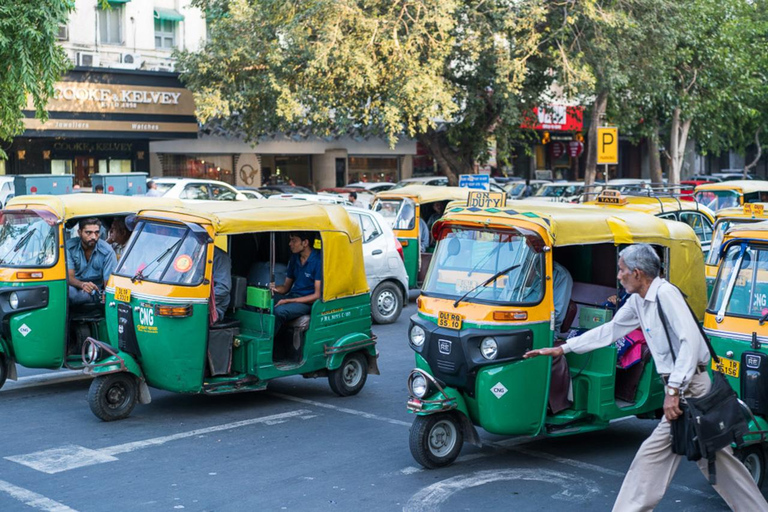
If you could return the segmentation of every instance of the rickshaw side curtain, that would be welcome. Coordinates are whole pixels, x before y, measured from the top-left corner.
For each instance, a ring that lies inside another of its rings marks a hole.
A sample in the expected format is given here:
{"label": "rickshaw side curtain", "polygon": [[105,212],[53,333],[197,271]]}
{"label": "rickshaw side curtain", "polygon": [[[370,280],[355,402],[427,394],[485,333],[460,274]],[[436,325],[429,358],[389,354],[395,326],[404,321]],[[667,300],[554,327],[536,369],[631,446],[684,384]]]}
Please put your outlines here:
{"label": "rickshaw side curtain", "polygon": [[350,242],[348,234],[340,232],[321,232],[323,259],[323,301],[349,296],[358,295],[369,291],[365,275],[362,246],[360,239]]}

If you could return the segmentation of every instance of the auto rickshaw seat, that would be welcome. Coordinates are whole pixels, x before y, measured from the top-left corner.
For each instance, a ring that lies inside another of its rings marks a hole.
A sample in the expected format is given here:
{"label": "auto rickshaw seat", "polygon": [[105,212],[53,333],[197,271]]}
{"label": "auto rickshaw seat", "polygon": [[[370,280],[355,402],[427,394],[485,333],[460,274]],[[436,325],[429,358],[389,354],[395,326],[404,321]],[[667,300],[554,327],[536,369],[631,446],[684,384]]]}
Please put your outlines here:
{"label": "auto rickshaw seat", "polygon": [[286,323],[286,326],[289,327],[295,331],[306,332],[309,328],[311,317],[311,315],[303,315]]}
{"label": "auto rickshaw seat", "polygon": [[230,307],[233,311],[241,308],[246,304],[247,286],[247,281],[245,277],[232,275],[232,279],[230,296],[231,298],[230,303]]}

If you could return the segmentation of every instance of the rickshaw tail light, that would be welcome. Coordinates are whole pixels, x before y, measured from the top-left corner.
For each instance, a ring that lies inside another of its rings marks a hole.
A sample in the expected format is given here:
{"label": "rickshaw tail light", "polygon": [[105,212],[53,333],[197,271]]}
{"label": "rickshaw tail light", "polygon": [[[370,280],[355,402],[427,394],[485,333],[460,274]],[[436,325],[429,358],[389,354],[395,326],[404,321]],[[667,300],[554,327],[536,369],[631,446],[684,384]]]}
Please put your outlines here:
{"label": "rickshaw tail light", "polygon": [[527,312],[523,311],[493,311],[493,319],[497,321],[522,321],[527,320]]}
{"label": "rickshaw tail light", "polygon": [[410,244],[409,243],[407,240],[403,240],[400,242],[402,247],[406,247]]}
{"label": "rickshaw tail light", "polygon": [[155,305],[155,314],[159,316],[176,317],[188,317],[192,315],[192,305],[180,306],[169,306]]}
{"label": "rickshaw tail light", "polygon": [[16,274],[16,278],[19,279],[42,279],[43,277],[43,272],[17,272]]}
{"label": "rickshaw tail light", "polygon": [[423,301],[421,296],[420,295],[417,299],[417,308],[420,309],[422,308]]}

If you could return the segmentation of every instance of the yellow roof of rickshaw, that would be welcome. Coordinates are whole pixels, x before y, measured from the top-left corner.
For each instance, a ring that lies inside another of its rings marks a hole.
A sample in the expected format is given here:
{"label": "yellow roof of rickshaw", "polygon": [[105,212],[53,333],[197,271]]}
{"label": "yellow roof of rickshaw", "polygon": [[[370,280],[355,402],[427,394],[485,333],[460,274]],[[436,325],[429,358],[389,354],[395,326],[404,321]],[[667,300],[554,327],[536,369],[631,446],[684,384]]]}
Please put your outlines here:
{"label": "yellow roof of rickshaw", "polygon": [[677,211],[697,211],[702,213],[714,222],[715,218],[714,212],[709,208],[695,201],[679,200],[674,197],[642,196],[634,196],[630,195],[621,197],[627,202],[624,204],[606,204],[595,201],[584,202],[583,205],[592,205],[615,210],[632,210],[656,215],[668,212]]}
{"label": "yellow roof of rickshaw", "polygon": [[727,230],[725,237],[726,239],[741,238],[749,238],[768,239],[768,221],[761,221],[761,222],[745,224],[738,224]]}
{"label": "yellow roof of rickshaw", "polygon": [[260,232],[316,231],[320,233],[324,263],[323,300],[328,300],[365,293],[369,290],[365,274],[362,247],[362,233],[358,223],[351,218],[343,206],[302,200],[283,200],[279,201],[261,199],[246,201],[203,201],[186,203],[182,206],[176,207],[145,209],[139,212],[140,216],[182,221],[196,219],[213,227],[214,235],[233,235]]}
{"label": "yellow roof of rickshaw", "polygon": [[758,192],[768,192],[768,181],[762,180],[732,180],[722,182],[702,184],[697,186],[694,190],[694,193],[702,191],[715,191],[732,190],[742,194]]}
{"label": "yellow roof of rickshaw", "polygon": [[6,205],[5,209],[33,209],[42,207],[51,211],[60,219],[64,221],[74,218],[79,218],[93,216],[129,214],[135,213],[142,209],[157,207],[179,206],[183,204],[180,200],[160,197],[134,196],[126,196],[107,194],[85,193],[77,193],[73,194],[53,195],[22,195],[10,199]]}
{"label": "yellow roof of rickshaw", "polygon": [[736,207],[730,207],[719,210],[716,215],[716,219],[718,220],[726,218],[739,219],[768,218],[768,203],[747,203],[750,204],[759,204],[764,206],[764,213],[761,217],[752,212],[745,212],[744,205]]}
{"label": "yellow roof of rickshaw", "polygon": [[411,185],[403,188],[380,192],[376,194],[376,198],[383,199],[398,199],[406,197],[413,199],[418,204],[426,204],[441,201],[466,200],[469,194],[472,189],[461,187],[434,186],[422,185]]}

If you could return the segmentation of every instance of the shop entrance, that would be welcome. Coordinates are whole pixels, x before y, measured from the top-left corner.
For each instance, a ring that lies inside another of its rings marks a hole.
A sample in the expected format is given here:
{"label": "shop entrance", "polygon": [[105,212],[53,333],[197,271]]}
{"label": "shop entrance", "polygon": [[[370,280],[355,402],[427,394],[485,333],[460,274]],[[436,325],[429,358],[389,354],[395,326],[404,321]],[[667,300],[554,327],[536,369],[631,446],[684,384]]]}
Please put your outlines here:
{"label": "shop entrance", "polygon": [[97,172],[97,166],[98,164],[97,159],[91,156],[74,156],[74,178],[75,184],[80,185],[80,187],[91,187],[91,175]]}

